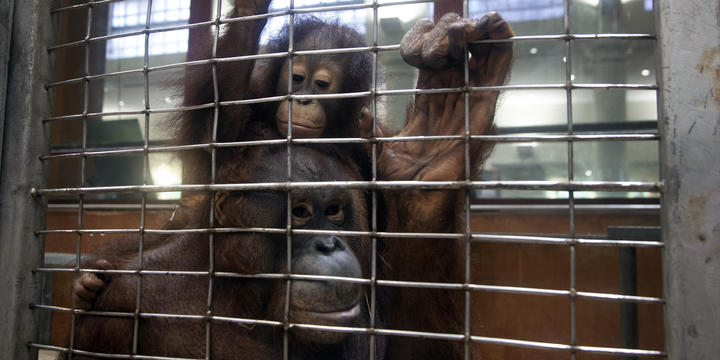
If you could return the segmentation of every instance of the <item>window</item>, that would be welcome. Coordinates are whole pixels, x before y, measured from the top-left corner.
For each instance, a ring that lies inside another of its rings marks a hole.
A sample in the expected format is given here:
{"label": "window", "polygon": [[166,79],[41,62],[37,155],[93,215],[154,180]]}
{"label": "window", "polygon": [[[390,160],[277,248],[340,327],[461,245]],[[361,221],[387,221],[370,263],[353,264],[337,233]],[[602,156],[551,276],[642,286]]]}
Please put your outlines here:
{"label": "window", "polygon": [[516,1],[494,0],[476,1],[469,2],[469,11],[472,16],[480,16],[489,11],[495,11],[503,15],[503,17],[511,22],[526,21],[533,21],[556,18],[562,18],[564,13],[564,0],[520,0]]}
{"label": "window", "polygon": [[[143,29],[145,27],[147,4],[147,0],[130,0],[132,1],[116,2],[111,4],[110,11],[110,24],[109,35],[120,34]],[[190,12],[190,0],[154,0],[152,4],[152,18],[150,23],[152,27],[161,27],[188,23]],[[148,49],[150,56],[169,54],[183,53],[187,52],[188,36],[188,29],[173,31],[161,32],[151,37]],[[143,57],[145,52],[145,38],[142,34],[137,36],[123,37],[112,39],[107,43],[107,59],[115,59],[139,57]]]}
{"label": "window", "polygon": [[[346,11],[337,11],[322,13],[315,13],[311,15],[325,20],[336,21],[352,27],[361,33],[366,33],[367,10],[348,10]],[[361,4],[364,2],[357,0],[296,0],[292,2],[295,9],[307,9],[316,7]],[[274,17],[269,19],[264,30],[260,40],[262,44],[266,44],[271,36],[279,32],[288,21],[287,17]],[[269,12],[275,12],[289,9],[290,5],[290,0],[276,0],[271,3]]]}

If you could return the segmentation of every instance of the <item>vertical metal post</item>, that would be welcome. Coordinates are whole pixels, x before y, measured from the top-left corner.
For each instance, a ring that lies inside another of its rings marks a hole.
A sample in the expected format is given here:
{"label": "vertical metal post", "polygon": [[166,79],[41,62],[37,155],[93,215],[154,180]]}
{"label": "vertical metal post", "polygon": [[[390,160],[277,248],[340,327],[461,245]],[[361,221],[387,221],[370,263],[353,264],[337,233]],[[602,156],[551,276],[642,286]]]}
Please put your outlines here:
{"label": "vertical metal post", "polygon": [[[287,208],[286,227],[287,231],[286,240],[286,271],[284,307],[283,324],[283,360],[288,360],[290,357],[289,340],[290,318],[290,309],[292,280],[289,277],[292,272],[292,194],[290,190],[287,193]],[[293,76],[294,36],[295,7],[294,0],[290,0],[289,3],[288,32],[288,53],[287,57],[288,79],[288,94],[293,94],[292,81]],[[288,98],[288,111],[287,138],[287,181],[292,183],[292,128],[293,98]]]}
{"label": "vertical metal post", "polygon": [[[577,356],[576,352],[574,348],[577,344],[577,312],[576,293],[577,289],[576,266],[576,248],[574,243],[569,244],[569,275],[570,307],[569,311],[570,319],[570,337],[569,341],[571,346],[570,359],[576,360]],[[567,135],[574,135],[573,122],[573,92],[572,87],[573,83],[572,72],[572,48],[571,39],[567,38],[564,43],[565,59],[566,109],[567,123]],[[571,239],[576,236],[575,231],[575,196],[574,191],[570,190],[568,193],[569,224],[568,235]],[[567,147],[567,167],[568,181],[574,181],[574,143],[568,140]],[[563,23],[565,35],[570,36],[572,32],[571,25],[571,0],[564,0],[564,12]]]}
{"label": "vertical metal post", "polygon": [[[5,117],[5,108],[7,84],[7,79],[8,73],[7,66],[9,59],[11,33],[12,31],[12,23],[14,4],[14,0],[0,0],[0,144],[4,143],[3,142],[3,138]],[[2,146],[0,145],[0,169],[2,168]]]}
{"label": "vertical metal post", "polygon": [[666,303],[666,342],[670,359],[716,359],[720,350],[720,215],[720,112],[720,2],[703,0],[659,0],[659,49],[661,56],[662,103],[659,126],[662,132],[661,149],[661,168],[664,185],[662,204],[663,238],[666,244],[663,261]]}
{"label": "vertical metal post", "polygon": [[[378,347],[378,340],[374,331],[378,328],[377,312],[377,281],[378,237],[373,235],[371,239],[371,257],[370,292],[369,327],[372,331],[369,340],[369,360],[376,360],[379,354],[382,359],[383,346]],[[372,92],[371,108],[372,112],[372,139],[377,137],[377,120],[378,103],[377,99],[378,81],[378,55],[377,48],[379,41],[379,27],[378,0],[373,0],[373,29],[372,56],[373,60],[371,88]],[[371,231],[375,234],[378,230],[378,193],[375,189],[371,189]],[[378,180],[377,173],[377,164],[378,146],[374,141],[371,145],[371,179],[373,182]]]}
{"label": "vertical metal post", "polygon": [[30,303],[40,301],[42,276],[32,270],[41,265],[43,260],[43,240],[34,236],[34,230],[44,228],[45,216],[45,198],[32,195],[32,188],[45,187],[46,171],[38,156],[48,151],[49,135],[41,120],[51,115],[51,95],[44,85],[53,79],[52,63],[46,47],[54,39],[53,22],[50,15],[50,8],[57,2],[42,0],[27,0],[14,3],[7,88],[0,184],[0,283],[5,288],[0,294],[0,349],[3,358],[22,360],[36,358],[35,351],[27,347],[28,342],[37,340],[39,334],[38,313],[30,311]]}
{"label": "vertical metal post", "polygon": [[[471,326],[471,294],[469,285],[472,281],[472,271],[471,260],[472,248],[471,211],[471,198],[472,190],[468,188],[464,190],[464,210],[465,230],[464,228],[465,262],[464,266],[465,272],[465,283],[466,287],[464,292],[465,302],[463,330],[464,336],[464,360],[471,360],[471,348],[470,343],[472,331]],[[464,154],[465,180],[468,182],[472,181],[470,142],[471,137],[470,124],[470,93],[466,91],[464,93]],[[464,64],[464,86],[470,86],[469,65],[470,54],[468,48],[466,48],[463,56]],[[464,0],[462,14],[463,18],[469,17],[468,4],[468,0]]]}
{"label": "vertical metal post", "polygon": [[[215,242],[214,233],[208,234],[208,295],[206,305],[206,309],[205,346],[205,359],[211,359],[213,350],[212,333],[213,302],[214,298],[213,288],[214,290],[215,254],[214,248]],[[220,112],[220,100],[217,63],[213,62],[211,70],[213,87],[213,125],[211,142],[215,144],[218,140],[218,128]],[[214,18],[215,25],[212,30],[212,44],[211,57],[213,60],[218,58],[218,47],[219,37],[221,33],[221,25],[220,21],[223,13],[223,1],[218,0],[216,4]],[[214,185],[217,171],[217,147],[211,147],[209,183]],[[209,228],[215,227],[215,193],[211,191],[209,206]]]}

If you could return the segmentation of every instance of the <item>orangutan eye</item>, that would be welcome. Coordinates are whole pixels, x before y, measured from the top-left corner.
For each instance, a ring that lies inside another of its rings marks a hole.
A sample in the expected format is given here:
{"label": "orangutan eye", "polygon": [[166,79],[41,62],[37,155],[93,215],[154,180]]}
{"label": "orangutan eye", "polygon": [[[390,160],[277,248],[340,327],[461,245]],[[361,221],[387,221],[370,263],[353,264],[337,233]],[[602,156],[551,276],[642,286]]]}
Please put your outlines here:
{"label": "orangutan eye", "polygon": [[297,206],[292,209],[292,214],[293,216],[301,219],[308,218],[312,216],[312,214],[308,208],[304,205],[299,205],[301,206]]}
{"label": "orangutan eye", "polygon": [[342,223],[344,220],[344,214],[342,205],[338,204],[334,204],[327,207],[325,213],[328,218],[332,221],[336,222],[337,223]]}
{"label": "orangutan eye", "polygon": [[320,88],[324,89],[330,86],[329,82],[322,80],[315,80],[315,84]]}
{"label": "orangutan eye", "polygon": [[304,202],[295,205],[291,210],[292,220],[292,224],[295,226],[302,226],[307,224],[311,220],[313,216],[313,212],[310,204]]}
{"label": "orangutan eye", "polygon": [[301,82],[306,78],[303,75],[299,74],[293,74],[292,77],[293,81],[296,82]]}
{"label": "orangutan eye", "polygon": [[338,214],[340,211],[340,206],[336,204],[334,205],[330,205],[326,210],[326,215],[330,216]]}

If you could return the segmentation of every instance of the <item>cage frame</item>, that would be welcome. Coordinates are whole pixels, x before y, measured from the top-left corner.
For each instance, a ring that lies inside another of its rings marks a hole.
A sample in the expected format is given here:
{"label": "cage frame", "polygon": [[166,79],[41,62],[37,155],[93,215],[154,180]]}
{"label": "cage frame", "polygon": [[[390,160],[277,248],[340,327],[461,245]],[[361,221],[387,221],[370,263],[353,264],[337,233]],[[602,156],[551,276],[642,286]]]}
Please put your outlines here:
{"label": "cage frame", "polygon": [[[549,141],[568,142],[568,182],[469,181],[428,183],[404,182],[341,183],[332,186],[377,189],[410,188],[472,189],[495,188],[518,189],[556,189],[570,192],[588,189],[611,191],[658,191],[662,193],[663,242],[585,239],[576,237],[572,225],[567,238],[550,238],[538,236],[504,236],[471,232],[464,234],[419,234],[379,233],[375,229],[366,233],[346,232],[348,236],[466,238],[468,247],[475,241],[547,243],[569,246],[572,251],[578,245],[631,247],[648,246],[663,247],[664,299],[576,291],[572,279],[568,290],[539,289],[470,284],[447,284],[439,286],[470,291],[490,291],[593,298],[617,301],[665,303],[666,352],[605,348],[577,345],[573,333],[568,345],[454,334],[413,333],[372,328],[365,330],[380,334],[449,338],[468,343],[475,341],[539,348],[568,350],[573,356],[578,352],[667,357],[671,359],[692,358],[710,358],[720,352],[720,346],[715,340],[720,332],[720,314],[715,309],[720,297],[716,280],[720,267],[712,258],[720,245],[707,241],[697,246],[698,224],[712,224],[720,207],[720,195],[717,190],[720,173],[706,170],[720,168],[720,142],[712,128],[713,122],[720,118],[720,104],[699,109],[692,104],[717,95],[717,87],[698,64],[713,66],[704,56],[719,47],[717,16],[720,4],[697,0],[677,1],[655,0],[657,35],[570,34],[568,17],[570,0],[565,0],[565,35],[518,37],[511,41],[547,39],[565,41],[567,59],[565,84],[534,86],[504,86],[470,89],[464,91],[541,89],[565,89],[568,97],[568,134],[555,136],[472,135],[460,137],[498,141]],[[60,118],[52,118],[52,88],[71,82],[89,82],[93,77],[89,75],[63,82],[54,82],[52,53],[47,46],[54,38],[52,14],[58,12],[57,1],[38,0],[20,1],[4,0],[13,11],[11,32],[0,31],[0,45],[12,36],[7,79],[7,99],[3,98],[1,166],[0,211],[0,283],[13,285],[0,298],[8,320],[1,325],[3,335],[0,345],[13,359],[31,359],[37,349],[52,348],[38,343],[38,313],[47,310],[68,311],[39,304],[42,273],[54,271],[43,267],[43,239],[45,234],[68,231],[79,235],[100,230],[75,229],[71,230],[44,230],[46,194],[58,193],[82,195],[97,192],[147,192],[182,190],[236,190],[325,186],[330,184],[276,184],[234,185],[222,184],[165,186],[79,187],[48,190],[46,183],[46,160],[57,157],[103,156],[115,152],[93,152],[83,149],[77,153],[49,156],[49,124],[56,121],[87,118],[99,115],[87,112]],[[582,38],[635,38],[656,39],[657,85],[611,84],[573,84],[570,78],[570,41]],[[572,89],[649,89],[658,91],[658,134],[621,135],[577,135],[572,132]],[[618,140],[658,140],[660,144],[661,181],[656,183],[602,182],[573,181],[572,144],[577,141]],[[439,284],[367,279],[368,283],[396,286],[435,287]],[[184,150],[180,148],[150,147],[146,136],[143,148],[118,150],[125,153],[140,152],[146,155],[152,151]],[[375,92],[374,96],[464,90],[459,88],[426,91],[410,90]],[[293,143],[371,141],[362,139],[287,140],[288,148]],[[148,13],[145,34],[146,46],[144,75],[147,79],[147,40],[151,32]],[[691,199],[706,198],[704,211],[697,213]],[[160,233],[164,231],[145,229],[113,229],[117,232]],[[214,142],[188,148],[234,146],[242,144]],[[254,231],[258,229],[210,229],[197,229],[210,233],[229,231]],[[377,51],[396,50],[396,46],[380,47],[375,44],[366,50]],[[378,139],[375,143],[385,141],[425,141],[434,139]],[[572,194],[569,199],[569,217],[573,219],[575,207]],[[146,100],[145,125],[153,111]],[[85,46],[93,39],[89,35],[78,43]],[[287,232],[289,237],[300,230],[270,229]],[[112,2],[107,0],[90,1],[91,5]],[[284,274],[290,280],[304,276]],[[694,34],[692,43],[682,35]],[[372,7],[376,13],[379,6],[376,0]],[[466,327],[469,320],[466,300]],[[132,273],[152,273],[146,269]],[[711,6],[707,12],[696,11]],[[359,93],[341,96],[364,96]],[[287,100],[302,97],[290,95]]]}

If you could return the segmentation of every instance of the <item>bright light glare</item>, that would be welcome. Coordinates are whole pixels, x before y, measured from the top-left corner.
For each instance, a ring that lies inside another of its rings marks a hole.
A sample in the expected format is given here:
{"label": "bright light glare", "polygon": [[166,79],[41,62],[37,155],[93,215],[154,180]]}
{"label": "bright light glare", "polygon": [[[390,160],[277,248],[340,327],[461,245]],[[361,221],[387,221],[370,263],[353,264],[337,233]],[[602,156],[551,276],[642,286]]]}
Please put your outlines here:
{"label": "bright light glare", "polygon": [[599,0],[578,0],[578,2],[583,3],[590,6],[598,6],[599,4]]}
{"label": "bright light glare", "polygon": [[[171,166],[166,163],[162,163],[152,169],[152,176],[153,180],[156,185],[175,185],[181,183],[181,174],[179,166]],[[165,200],[180,199],[181,193],[179,192],[161,192],[156,194],[159,200]],[[174,164],[179,162],[173,162]]]}
{"label": "bright light glare", "polygon": [[[347,10],[343,11],[313,13],[312,16],[331,22],[336,21],[342,25],[346,25],[356,30],[361,34],[366,34],[366,25],[368,13],[367,10]],[[287,17],[281,16],[279,17],[273,17],[269,18],[261,34],[260,41],[261,44],[267,44],[270,39],[281,31],[288,21]],[[356,2],[352,0],[293,0],[293,8],[309,8],[335,5],[352,4]],[[270,5],[270,12],[287,10],[290,6],[290,0],[275,0]]]}

